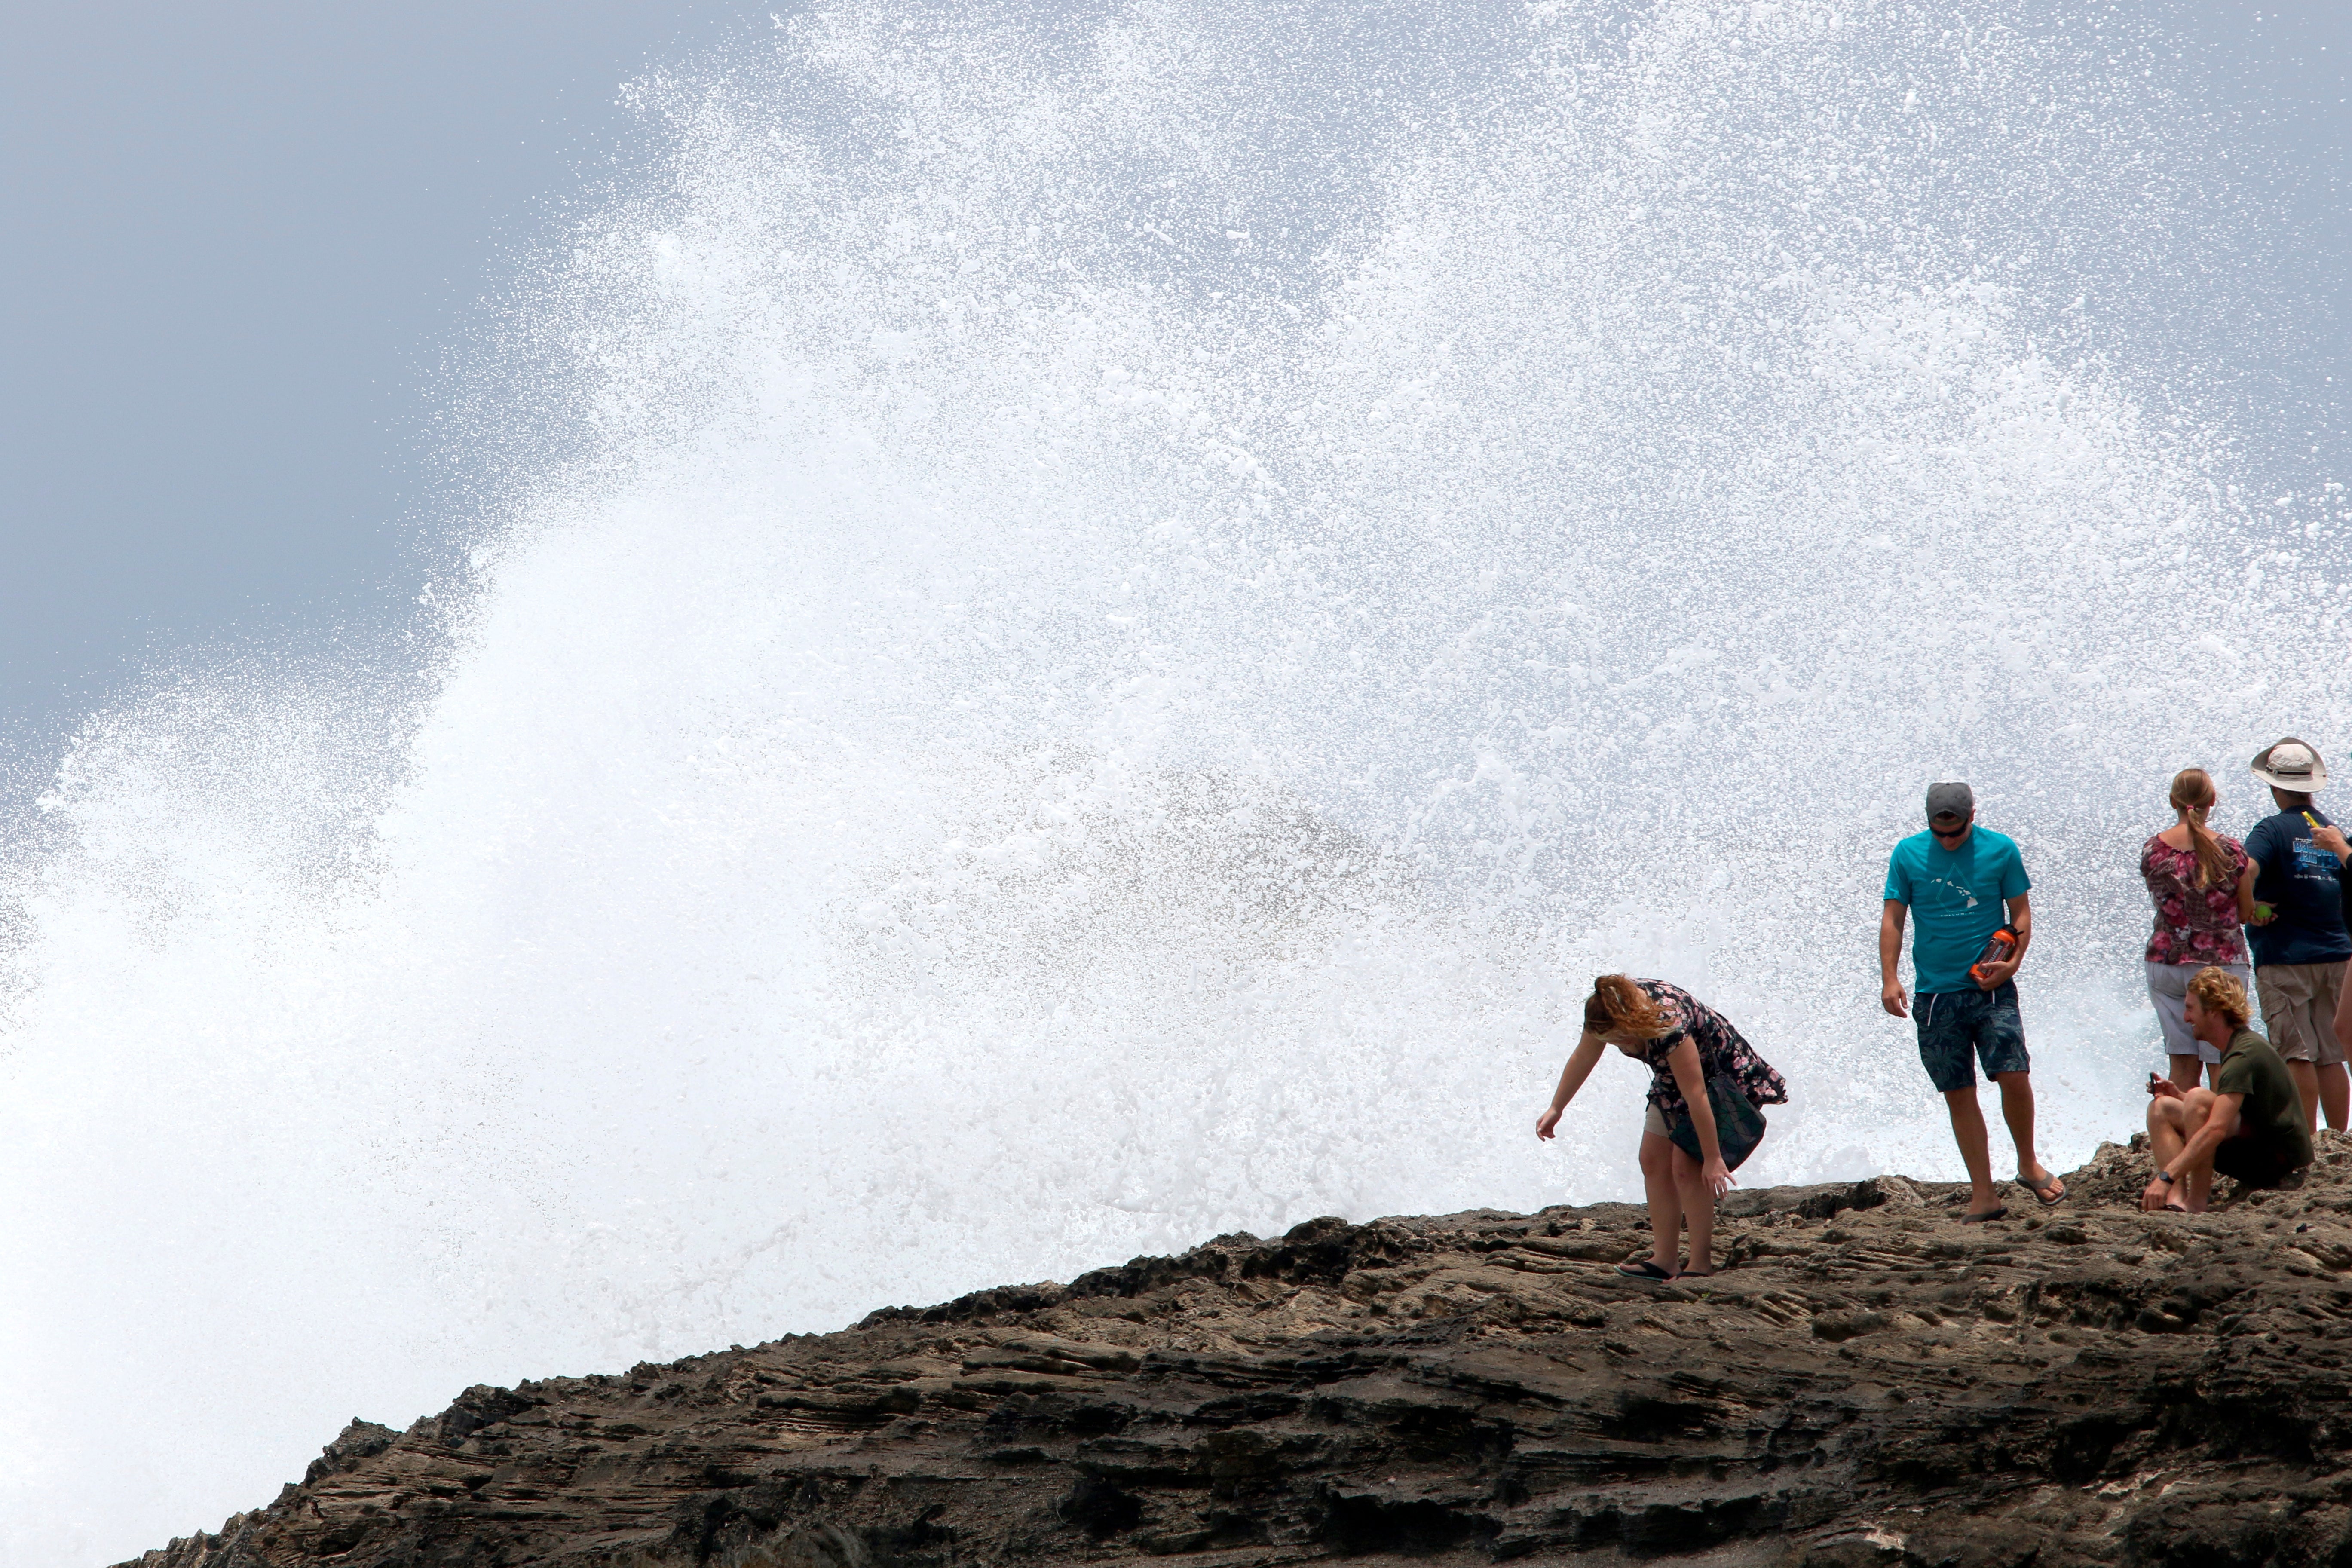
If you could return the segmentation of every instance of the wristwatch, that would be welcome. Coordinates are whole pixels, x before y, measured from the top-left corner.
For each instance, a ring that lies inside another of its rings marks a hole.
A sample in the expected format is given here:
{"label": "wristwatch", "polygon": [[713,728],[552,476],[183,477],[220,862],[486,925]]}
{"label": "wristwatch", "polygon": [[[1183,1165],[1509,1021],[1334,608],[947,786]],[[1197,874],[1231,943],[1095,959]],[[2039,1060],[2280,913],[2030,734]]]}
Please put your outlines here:
{"label": "wristwatch", "polygon": [[2155,1179],[2168,1184],[2174,1184],[2176,1180],[2175,1176],[2168,1171],[2159,1170],[2155,1174]]}

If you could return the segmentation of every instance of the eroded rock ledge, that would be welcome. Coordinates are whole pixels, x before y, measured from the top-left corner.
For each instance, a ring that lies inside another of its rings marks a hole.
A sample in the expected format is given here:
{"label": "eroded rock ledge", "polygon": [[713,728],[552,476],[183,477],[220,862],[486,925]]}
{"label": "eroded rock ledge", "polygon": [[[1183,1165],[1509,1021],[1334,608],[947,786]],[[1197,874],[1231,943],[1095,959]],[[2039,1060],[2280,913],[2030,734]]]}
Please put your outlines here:
{"label": "eroded rock ledge", "polygon": [[1458,1563],[1694,1559],[1719,1568],[2034,1567],[2352,1563],[2352,1140],[2324,1133],[2321,1160],[2302,1191],[2256,1194],[2206,1216],[2144,1216],[2132,1207],[2146,1165],[2106,1145],[2052,1212],[2013,1189],[2007,1224],[1958,1226],[1962,1190],[1887,1179],[1734,1194],[1720,1231],[1733,1265],[1712,1279],[1660,1287],[1620,1279],[1611,1266],[1647,1242],[1643,1211],[1625,1205],[1302,1226],[1276,1241],[1229,1235],[1187,1254],[871,1316],[853,1329],[592,1377],[474,1389],[404,1433],[357,1420],[273,1504],[139,1559],[141,1568],[519,1568],[521,1564],[846,1568],[1179,1559],[1197,1564],[1283,1563],[1379,1552]]}

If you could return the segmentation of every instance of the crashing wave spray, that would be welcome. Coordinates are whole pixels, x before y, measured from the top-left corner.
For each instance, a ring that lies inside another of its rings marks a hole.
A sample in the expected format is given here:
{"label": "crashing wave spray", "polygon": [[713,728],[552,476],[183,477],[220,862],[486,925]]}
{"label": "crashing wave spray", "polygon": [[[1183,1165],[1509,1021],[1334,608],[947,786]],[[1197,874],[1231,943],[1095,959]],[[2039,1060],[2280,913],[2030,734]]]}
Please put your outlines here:
{"label": "crashing wave spray", "polygon": [[[1628,24],[1551,6],[1451,14],[1135,6],[1080,30],[977,13],[842,6],[798,24],[776,58],[643,89],[666,173],[576,227],[499,337],[464,433],[483,470],[509,474],[510,516],[444,599],[454,648],[428,693],[279,679],[179,691],[96,722],[47,804],[54,832],[16,857],[5,1123],[9,1340],[30,1355],[0,1447],[0,1553],[25,1563],[125,1553],[261,1499],[352,1411],[403,1422],[465,1384],[671,1355],[1305,1218],[1625,1194],[1637,1121],[1633,1068],[1608,1068],[1549,1150],[1530,1126],[1596,967],[1667,974],[1727,1007],[1792,1082],[1753,1182],[1956,1165],[1904,1026],[1877,1013],[1872,943],[1883,855],[1933,776],[1969,776],[2042,881],[2028,1006],[2053,1163],[2121,1127],[2151,1032],[2128,985],[2142,923],[2131,858],[2177,765],[2223,765],[2281,731],[2343,736],[2344,584],[2308,537],[2243,512],[2195,421],[2134,376],[2152,294],[2198,289],[2178,251],[2192,205],[2146,44],[1913,7],[1665,5]],[[2257,640],[2277,605],[2314,635]]]}

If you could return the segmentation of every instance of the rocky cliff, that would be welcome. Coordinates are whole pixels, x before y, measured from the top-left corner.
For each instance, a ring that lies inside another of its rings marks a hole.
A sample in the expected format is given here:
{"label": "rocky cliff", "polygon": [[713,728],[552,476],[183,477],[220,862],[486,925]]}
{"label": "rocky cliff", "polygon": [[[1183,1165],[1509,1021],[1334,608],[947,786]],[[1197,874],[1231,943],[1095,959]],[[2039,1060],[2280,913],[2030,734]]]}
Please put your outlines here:
{"label": "rocky cliff", "polygon": [[2146,1162],[2105,1147],[2051,1212],[2012,1189],[2008,1223],[1959,1226],[1960,1191],[1900,1180],[1738,1194],[1724,1207],[1729,1266],[1711,1279],[1656,1287],[1618,1278],[1611,1266],[1647,1245],[1643,1213],[1629,1205],[1302,1226],[1277,1240],[1226,1236],[1189,1253],[872,1316],[852,1329],[603,1375],[473,1390],[404,1433],[355,1420],[274,1503],[140,1559],[141,1568],[518,1568],[524,1564],[835,1568],[1178,1559],[1196,1564],[1282,1563],[1370,1553],[1464,1563],[1690,1559],[1720,1568],[2030,1567],[2352,1563],[2352,1142],[2331,1134],[2301,1191],[2252,1194],[2205,1216],[2143,1215],[2133,1207]]}

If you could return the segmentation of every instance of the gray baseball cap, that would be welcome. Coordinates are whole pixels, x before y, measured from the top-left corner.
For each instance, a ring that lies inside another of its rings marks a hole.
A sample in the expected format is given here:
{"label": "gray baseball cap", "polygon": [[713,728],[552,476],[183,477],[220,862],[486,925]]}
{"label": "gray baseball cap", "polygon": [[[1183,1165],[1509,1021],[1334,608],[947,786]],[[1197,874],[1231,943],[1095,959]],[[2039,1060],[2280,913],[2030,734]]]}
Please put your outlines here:
{"label": "gray baseball cap", "polygon": [[1938,816],[1949,815],[1964,818],[1971,816],[1975,808],[1972,792],[1969,784],[1958,782],[1932,783],[1927,793],[1926,805],[1927,816],[1931,821]]}

